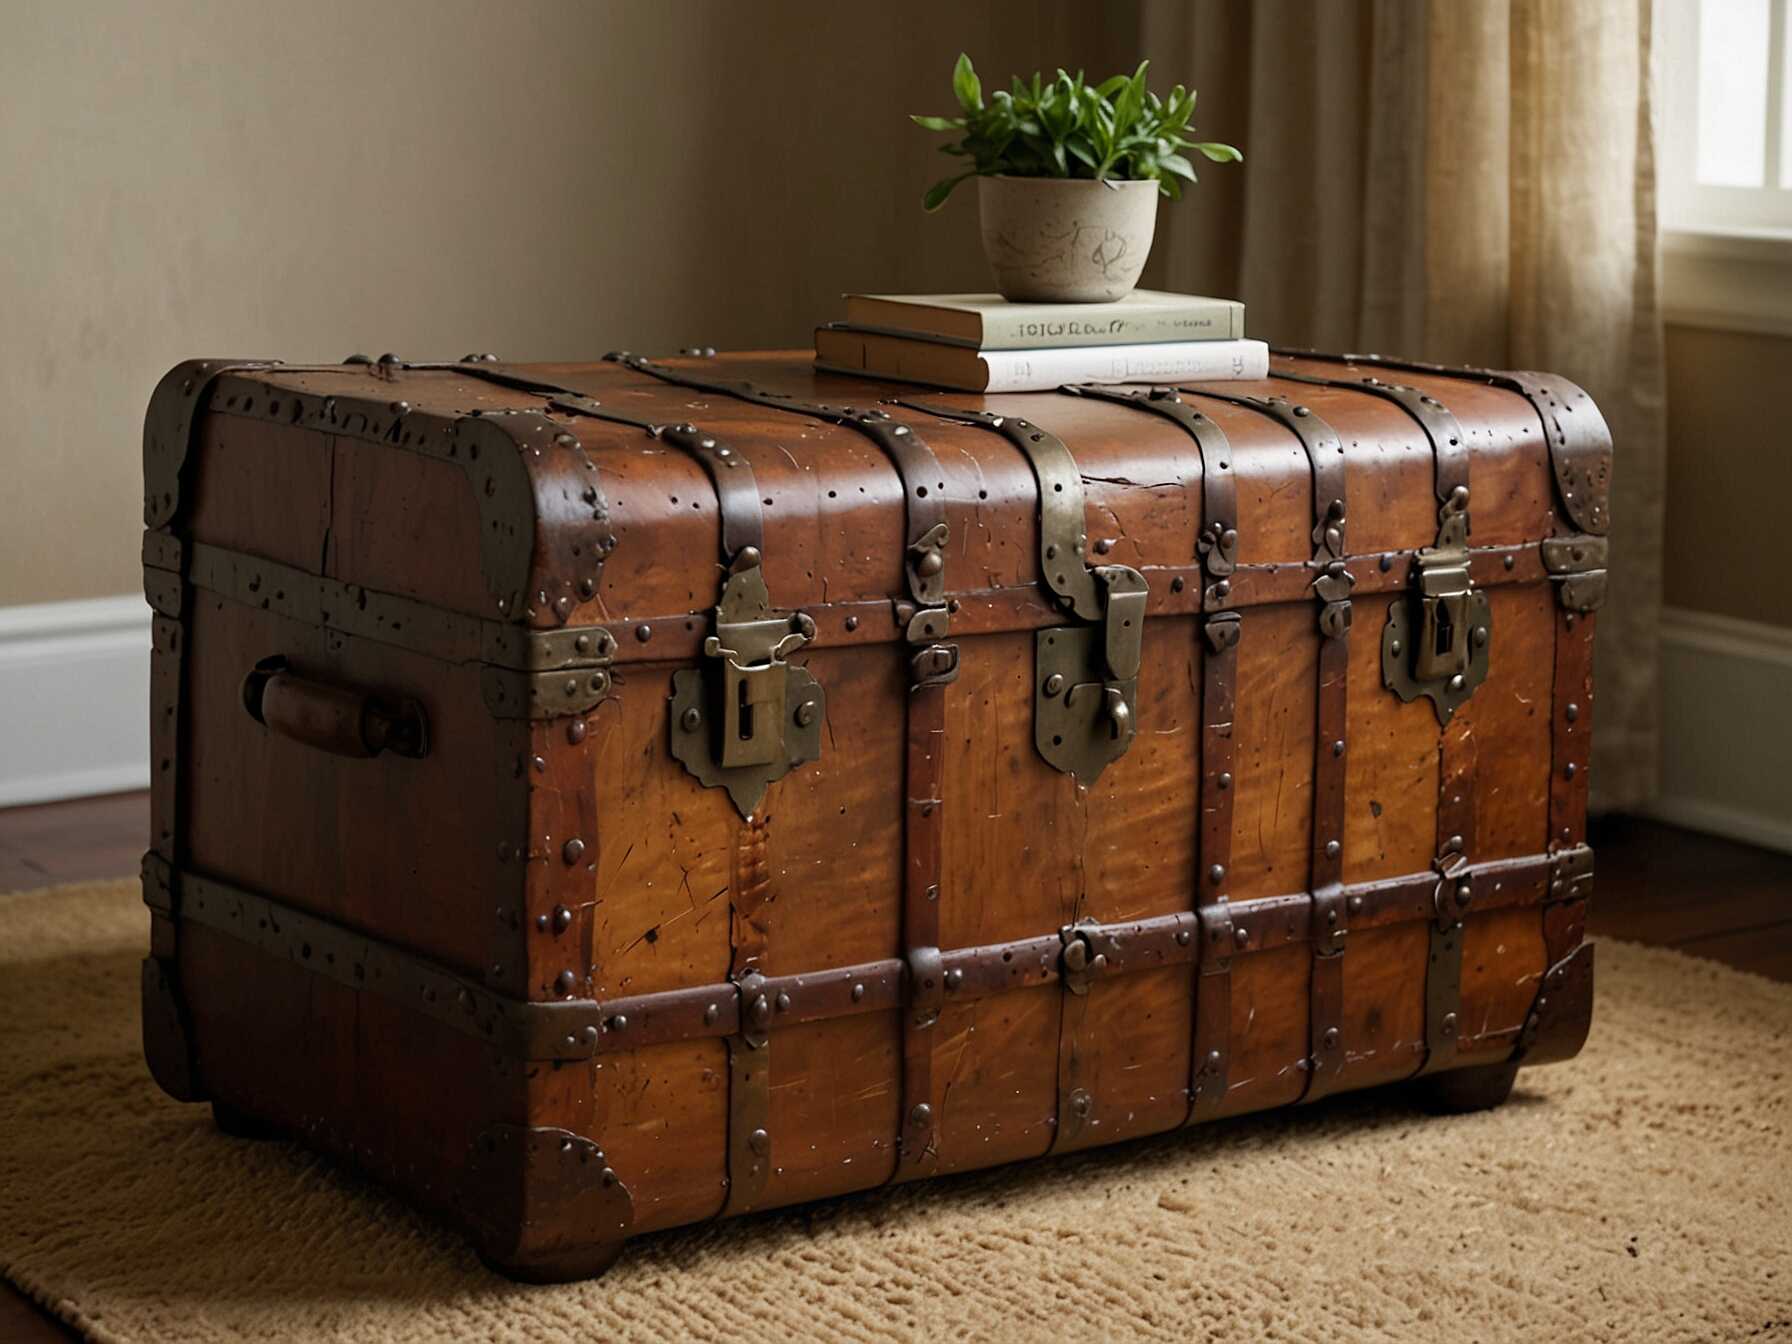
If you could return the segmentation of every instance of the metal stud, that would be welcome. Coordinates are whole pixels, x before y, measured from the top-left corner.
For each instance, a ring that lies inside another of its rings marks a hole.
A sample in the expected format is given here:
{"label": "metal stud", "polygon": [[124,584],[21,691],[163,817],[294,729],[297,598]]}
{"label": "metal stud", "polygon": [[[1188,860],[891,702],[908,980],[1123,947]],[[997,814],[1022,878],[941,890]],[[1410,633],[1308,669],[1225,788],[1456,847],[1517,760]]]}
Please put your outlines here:
{"label": "metal stud", "polygon": [[1324,1049],[1329,1050],[1335,1049],[1338,1045],[1340,1036],[1339,1029],[1335,1027],[1331,1027],[1324,1032],[1322,1038],[1322,1045]]}
{"label": "metal stud", "polygon": [[930,1105],[923,1102],[915,1105],[910,1112],[909,1119],[912,1126],[916,1128],[926,1128],[931,1125],[932,1113]]}
{"label": "metal stud", "polygon": [[557,994],[563,997],[571,997],[577,985],[577,979],[573,971],[569,969],[560,972],[556,978],[554,986]]}
{"label": "metal stud", "polygon": [[1341,845],[1339,841],[1335,840],[1331,840],[1326,843],[1324,852],[1328,858],[1334,859],[1340,856],[1341,850]]}
{"label": "metal stud", "polygon": [[561,852],[563,861],[568,865],[576,865],[583,855],[585,847],[581,839],[574,837],[567,840],[564,844]]}
{"label": "metal stud", "polygon": [[1250,931],[1247,927],[1240,925],[1235,930],[1234,936],[1236,944],[1241,948],[1249,944],[1250,938]]}
{"label": "metal stud", "polygon": [[1226,870],[1224,866],[1219,864],[1215,864],[1210,867],[1208,874],[1211,884],[1217,885],[1224,881]]}
{"label": "metal stud", "polygon": [[553,930],[556,934],[564,932],[570,925],[572,918],[572,912],[563,905],[559,905],[554,908],[551,921]]}
{"label": "metal stud", "polygon": [[770,1142],[770,1136],[764,1128],[757,1128],[751,1132],[748,1138],[748,1146],[754,1154],[763,1157],[769,1152]]}
{"label": "metal stud", "polygon": [[635,636],[639,642],[644,644],[650,640],[652,636],[652,630],[650,626],[646,624],[641,624],[636,627]]}
{"label": "metal stud", "polygon": [[852,986],[851,993],[851,999],[855,1003],[862,1001],[866,991],[863,983],[856,983]]}

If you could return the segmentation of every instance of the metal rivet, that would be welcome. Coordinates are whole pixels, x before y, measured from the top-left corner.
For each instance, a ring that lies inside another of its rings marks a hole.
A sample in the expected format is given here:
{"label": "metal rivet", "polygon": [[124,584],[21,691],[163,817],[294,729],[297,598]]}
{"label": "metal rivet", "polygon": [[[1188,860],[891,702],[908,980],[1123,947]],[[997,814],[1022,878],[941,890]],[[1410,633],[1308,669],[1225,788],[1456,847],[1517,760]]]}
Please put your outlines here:
{"label": "metal rivet", "polygon": [[587,634],[579,634],[574,641],[574,650],[580,654],[588,654],[592,646],[591,637]]}
{"label": "metal rivet", "polygon": [[1339,841],[1335,840],[1331,840],[1326,843],[1324,852],[1328,858],[1337,858],[1341,852],[1341,845]]}
{"label": "metal rivet", "polygon": [[1174,576],[1171,582],[1171,591],[1175,593],[1179,593],[1183,591],[1185,587],[1185,580],[1180,576]]}
{"label": "metal rivet", "polygon": [[624,1014],[618,1014],[611,1018],[609,1024],[611,1029],[617,1032],[625,1032],[629,1026],[629,1018]]}
{"label": "metal rivet", "polygon": [[587,734],[587,725],[583,719],[575,719],[567,726],[567,739],[570,744],[576,745],[582,742]]}
{"label": "metal rivet", "polygon": [[748,1137],[748,1145],[753,1153],[760,1156],[765,1156],[769,1152],[770,1140],[768,1132],[761,1127],[752,1131]]}
{"label": "metal rivet", "polygon": [[815,721],[816,713],[816,708],[814,700],[804,700],[798,706],[795,712],[795,720],[799,727],[808,727]]}
{"label": "metal rivet", "polygon": [[650,626],[646,624],[642,624],[636,627],[635,636],[639,642],[644,643],[648,642],[652,636],[652,631]]}
{"label": "metal rivet", "polygon": [[691,706],[684,711],[680,720],[683,730],[687,732],[694,732],[701,726],[702,716],[700,711],[696,706]]}
{"label": "metal rivet", "polygon": [[774,1004],[777,1011],[782,1012],[788,1012],[791,1006],[791,999],[788,993],[782,991],[777,994]]}
{"label": "metal rivet", "polygon": [[912,1108],[909,1118],[911,1125],[916,1128],[926,1128],[931,1125],[932,1113],[930,1105],[926,1103],[919,1103]]}
{"label": "metal rivet", "polygon": [[1448,689],[1452,691],[1460,691],[1465,683],[1462,674],[1455,674],[1449,680],[1448,685]]}
{"label": "metal rivet", "polygon": [[944,979],[945,987],[948,991],[955,991],[963,984],[964,972],[959,968],[953,968],[945,973]]}
{"label": "metal rivet", "polygon": [[1322,1038],[1322,1047],[1328,1050],[1335,1049],[1338,1044],[1340,1034],[1338,1028],[1332,1026],[1324,1032]]}
{"label": "metal rivet", "polygon": [[1235,930],[1234,938],[1238,946],[1242,947],[1247,945],[1250,940],[1250,932],[1248,928],[1240,926]]}
{"label": "metal rivet", "polygon": [[564,932],[570,925],[572,918],[571,911],[563,905],[555,906],[552,916],[552,927],[555,933]]}
{"label": "metal rivet", "polygon": [[1182,929],[1177,932],[1176,941],[1180,946],[1187,946],[1190,941],[1190,932],[1186,929]]}
{"label": "metal rivet", "polygon": [[1571,702],[1566,705],[1564,712],[1565,718],[1570,722],[1574,722],[1578,719],[1579,713],[1578,704]]}
{"label": "metal rivet", "polygon": [[1577,763],[1570,762],[1565,766],[1564,773],[1566,778],[1572,779],[1577,775]]}
{"label": "metal rivet", "polygon": [[1463,847],[1463,837],[1458,834],[1453,834],[1448,838],[1446,848],[1451,851],[1460,851]]}
{"label": "metal rivet", "polygon": [[1229,595],[1230,589],[1230,585],[1229,580],[1221,580],[1214,585],[1214,593],[1220,598],[1225,598]]}
{"label": "metal rivet", "polygon": [[555,991],[562,996],[570,996],[576,987],[577,979],[574,973],[570,970],[564,970],[555,978]]}
{"label": "metal rivet", "polygon": [[1214,1050],[1210,1050],[1206,1058],[1206,1065],[1211,1070],[1218,1070],[1223,1060],[1222,1052],[1214,1048]]}
{"label": "metal rivet", "polygon": [[1472,887],[1470,883],[1462,882],[1455,889],[1455,899],[1458,906],[1466,908],[1472,900]]}
{"label": "metal rivet", "polygon": [[563,845],[561,853],[564,862],[569,865],[575,865],[583,855],[585,847],[581,839],[574,837],[567,840]]}
{"label": "metal rivet", "polygon": [[1345,744],[1343,740],[1335,740],[1332,744],[1331,750],[1334,757],[1340,757],[1344,754]]}
{"label": "metal rivet", "polygon": [[703,1021],[705,1025],[714,1025],[719,1018],[719,1005],[715,1003],[710,1003],[705,1008],[703,1015]]}
{"label": "metal rivet", "polygon": [[1062,675],[1053,672],[1046,680],[1043,687],[1044,694],[1048,696],[1056,696],[1063,689],[1064,679]]}
{"label": "metal rivet", "polygon": [[1441,1033],[1446,1036],[1454,1036],[1457,1028],[1457,1016],[1453,1013],[1445,1015],[1440,1024]]}
{"label": "metal rivet", "polygon": [[845,621],[845,629],[849,632],[855,631],[859,625],[859,618],[856,616],[848,616]]}
{"label": "metal rivet", "polygon": [[1309,408],[1303,405],[1297,405],[1293,407],[1293,414],[1298,417],[1308,417],[1311,413]]}
{"label": "metal rivet", "polygon": [[1211,884],[1217,885],[1224,881],[1226,872],[1225,867],[1219,864],[1215,864],[1210,867],[1208,874]]}
{"label": "metal rivet", "polygon": [[1227,790],[1231,788],[1232,782],[1232,775],[1228,772],[1221,772],[1216,781],[1218,789]]}
{"label": "metal rivet", "polygon": [[1094,548],[1097,554],[1105,555],[1111,552],[1113,544],[1110,539],[1103,538],[1097,541]]}
{"label": "metal rivet", "polygon": [[1403,648],[1401,641],[1397,640],[1392,640],[1389,647],[1392,655],[1397,657],[1401,655]]}
{"label": "metal rivet", "polygon": [[1385,573],[1391,570],[1394,559],[1391,554],[1384,553],[1380,558],[1378,562],[1380,571]]}
{"label": "metal rivet", "polygon": [[1504,568],[1509,571],[1515,567],[1516,559],[1515,555],[1507,554],[1503,559]]}
{"label": "metal rivet", "polygon": [[771,1005],[766,995],[758,994],[749,1005],[748,1016],[750,1021],[754,1026],[763,1027],[768,1023],[771,1015]]}
{"label": "metal rivet", "polygon": [[862,1001],[865,995],[865,986],[861,983],[856,983],[852,986],[851,993],[851,1000],[856,1003]]}
{"label": "metal rivet", "polygon": [[1359,895],[1353,895],[1348,900],[1348,907],[1351,913],[1355,914],[1361,913],[1364,908],[1364,898]]}
{"label": "metal rivet", "polygon": [[1487,627],[1483,626],[1476,626],[1473,631],[1473,640],[1477,647],[1485,646],[1488,642],[1489,634]]}

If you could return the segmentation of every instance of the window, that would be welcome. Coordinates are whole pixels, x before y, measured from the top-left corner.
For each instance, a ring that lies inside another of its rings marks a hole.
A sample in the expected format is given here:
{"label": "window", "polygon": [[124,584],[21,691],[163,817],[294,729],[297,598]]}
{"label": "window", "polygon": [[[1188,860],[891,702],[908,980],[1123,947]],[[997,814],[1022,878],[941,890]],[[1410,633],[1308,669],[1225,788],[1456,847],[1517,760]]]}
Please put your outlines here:
{"label": "window", "polygon": [[1731,234],[1792,233],[1792,43],[1791,0],[1670,0],[1657,8],[1660,91],[1660,183],[1663,226],[1670,231]]}

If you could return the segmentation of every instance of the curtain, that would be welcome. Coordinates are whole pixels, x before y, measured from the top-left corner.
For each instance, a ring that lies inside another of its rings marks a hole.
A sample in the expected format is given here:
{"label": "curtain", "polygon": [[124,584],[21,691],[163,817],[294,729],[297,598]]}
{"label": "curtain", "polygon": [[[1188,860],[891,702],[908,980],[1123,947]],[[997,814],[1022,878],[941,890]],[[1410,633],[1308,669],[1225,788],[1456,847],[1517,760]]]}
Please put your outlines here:
{"label": "curtain", "polygon": [[1561,373],[1586,388],[1604,412],[1615,438],[1610,587],[1597,622],[1594,803],[1608,810],[1644,804],[1657,787],[1658,659],[1665,425],[1661,333],[1657,304],[1654,133],[1650,70],[1652,0],[1143,0],[1141,38],[1157,84],[1181,80],[1197,88],[1200,138],[1233,142],[1246,153],[1243,168],[1209,167],[1185,202],[1165,209],[1149,280],[1165,288],[1242,297],[1252,332],[1282,343]]}

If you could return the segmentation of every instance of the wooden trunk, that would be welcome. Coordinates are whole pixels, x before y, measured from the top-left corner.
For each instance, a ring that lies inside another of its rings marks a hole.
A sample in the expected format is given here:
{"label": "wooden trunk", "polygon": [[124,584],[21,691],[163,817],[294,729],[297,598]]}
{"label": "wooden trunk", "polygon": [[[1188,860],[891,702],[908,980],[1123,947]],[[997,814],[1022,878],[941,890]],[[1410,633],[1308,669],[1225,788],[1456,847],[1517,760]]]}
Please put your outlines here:
{"label": "wooden trunk", "polygon": [[146,580],[154,621],[155,844],[144,865],[154,944],[144,967],[145,1050],[158,1082],[177,1098],[211,1100],[226,1128],[298,1134],[456,1220],[507,1273],[548,1279],[600,1272],[629,1234],[1077,1148],[1421,1076],[1446,1105],[1497,1102],[1518,1067],[1574,1055],[1591,1012],[1585,825],[1593,611],[1603,593],[1609,434],[1586,394],[1554,377],[1305,354],[1277,355],[1269,381],[976,397],[815,374],[802,353],[544,366],[185,363],[162,381],[146,421]]}

